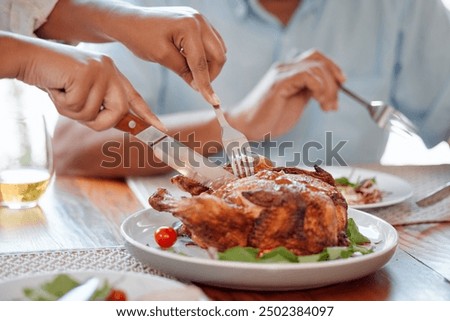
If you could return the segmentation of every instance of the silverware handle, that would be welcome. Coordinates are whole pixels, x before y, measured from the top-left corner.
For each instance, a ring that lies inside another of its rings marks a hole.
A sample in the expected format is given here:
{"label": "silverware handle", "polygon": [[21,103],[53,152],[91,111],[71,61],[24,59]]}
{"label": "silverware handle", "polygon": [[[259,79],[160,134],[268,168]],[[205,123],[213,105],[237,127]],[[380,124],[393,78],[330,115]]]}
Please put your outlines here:
{"label": "silverware handle", "polygon": [[361,104],[367,107],[371,107],[371,106],[370,102],[369,102],[358,95],[344,86],[342,84],[340,87],[342,91],[350,97],[352,98]]}
{"label": "silverware handle", "polygon": [[144,120],[134,114],[128,113],[113,127],[115,128],[125,132],[127,132],[133,135],[136,135],[141,132],[145,129],[151,126],[144,121]]}
{"label": "silverware handle", "polygon": [[221,109],[219,105],[218,107],[214,106],[214,110],[216,115],[216,117],[221,127],[228,125],[228,123],[225,117],[222,109]]}
{"label": "silverware handle", "polygon": [[447,182],[446,184],[434,191],[429,194],[420,200],[416,202],[417,205],[423,207],[431,205],[436,203],[444,199],[445,198],[450,196],[450,182]]}

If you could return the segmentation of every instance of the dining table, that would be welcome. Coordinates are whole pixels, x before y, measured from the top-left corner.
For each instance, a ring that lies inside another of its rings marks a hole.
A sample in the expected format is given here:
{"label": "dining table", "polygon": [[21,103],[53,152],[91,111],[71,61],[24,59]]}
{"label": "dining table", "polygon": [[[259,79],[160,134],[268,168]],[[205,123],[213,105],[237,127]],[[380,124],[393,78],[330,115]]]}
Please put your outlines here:
{"label": "dining table", "polygon": [[[129,216],[148,207],[138,194],[136,188],[139,178],[113,179],[60,175],[56,174],[49,188],[36,207],[22,210],[0,208],[0,282],[39,274],[73,271],[126,271],[156,275],[186,283],[192,281],[177,278],[140,261],[129,252],[120,231],[121,224]],[[450,300],[450,197],[427,207],[419,207],[415,202],[436,188],[450,180],[450,164],[390,166],[378,164],[358,164],[358,168],[377,171],[396,176],[408,182],[413,190],[412,196],[398,204],[362,210],[384,220],[393,226],[398,233],[399,241],[394,255],[384,266],[370,274],[354,280],[318,287],[280,291],[276,289],[255,290],[230,288],[194,282],[210,300],[225,301],[299,301],[407,301]],[[169,174],[156,179],[169,179]]]}

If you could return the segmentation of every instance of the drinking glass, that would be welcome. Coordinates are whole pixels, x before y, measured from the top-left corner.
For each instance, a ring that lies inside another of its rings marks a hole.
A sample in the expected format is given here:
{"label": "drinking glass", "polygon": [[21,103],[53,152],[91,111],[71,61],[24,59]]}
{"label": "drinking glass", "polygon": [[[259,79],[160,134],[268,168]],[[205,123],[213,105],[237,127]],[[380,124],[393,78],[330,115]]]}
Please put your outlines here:
{"label": "drinking glass", "polygon": [[17,113],[3,113],[0,109],[0,206],[5,206],[12,209],[17,209],[30,208],[36,206],[38,201],[45,192],[50,182],[53,175],[53,164],[51,138],[47,129],[46,122],[44,116],[40,114],[25,115]]}

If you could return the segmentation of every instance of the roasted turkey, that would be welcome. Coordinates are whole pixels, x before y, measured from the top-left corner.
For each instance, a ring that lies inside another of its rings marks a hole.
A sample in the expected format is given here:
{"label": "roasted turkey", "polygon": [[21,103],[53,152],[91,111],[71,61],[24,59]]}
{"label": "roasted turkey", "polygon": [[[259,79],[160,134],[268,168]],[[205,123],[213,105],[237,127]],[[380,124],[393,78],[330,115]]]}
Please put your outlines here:
{"label": "roasted turkey", "polygon": [[219,252],[235,246],[248,246],[258,248],[262,253],[283,245],[297,255],[315,254],[330,246],[347,245],[346,229],[347,221],[347,204],[341,193],[336,189],[333,177],[328,172],[316,166],[314,171],[285,167],[271,167],[270,164],[263,163],[255,168],[255,175],[228,181],[217,181],[209,188],[183,176],[175,176],[171,181],[192,196],[179,199],[174,198],[166,189],[158,189],[149,199],[150,205],[157,210],[171,213],[181,220],[194,242],[202,248],[216,248]]}

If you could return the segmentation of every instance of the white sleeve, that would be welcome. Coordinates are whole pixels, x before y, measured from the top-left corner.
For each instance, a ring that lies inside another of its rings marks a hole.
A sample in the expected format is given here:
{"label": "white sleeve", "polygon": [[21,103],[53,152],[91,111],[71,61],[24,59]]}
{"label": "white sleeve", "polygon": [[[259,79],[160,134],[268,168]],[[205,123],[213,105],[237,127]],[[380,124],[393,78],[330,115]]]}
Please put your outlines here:
{"label": "white sleeve", "polygon": [[34,31],[46,22],[47,17],[48,17],[56,4],[58,0],[0,0],[0,30],[8,31],[30,36],[34,35]]}

